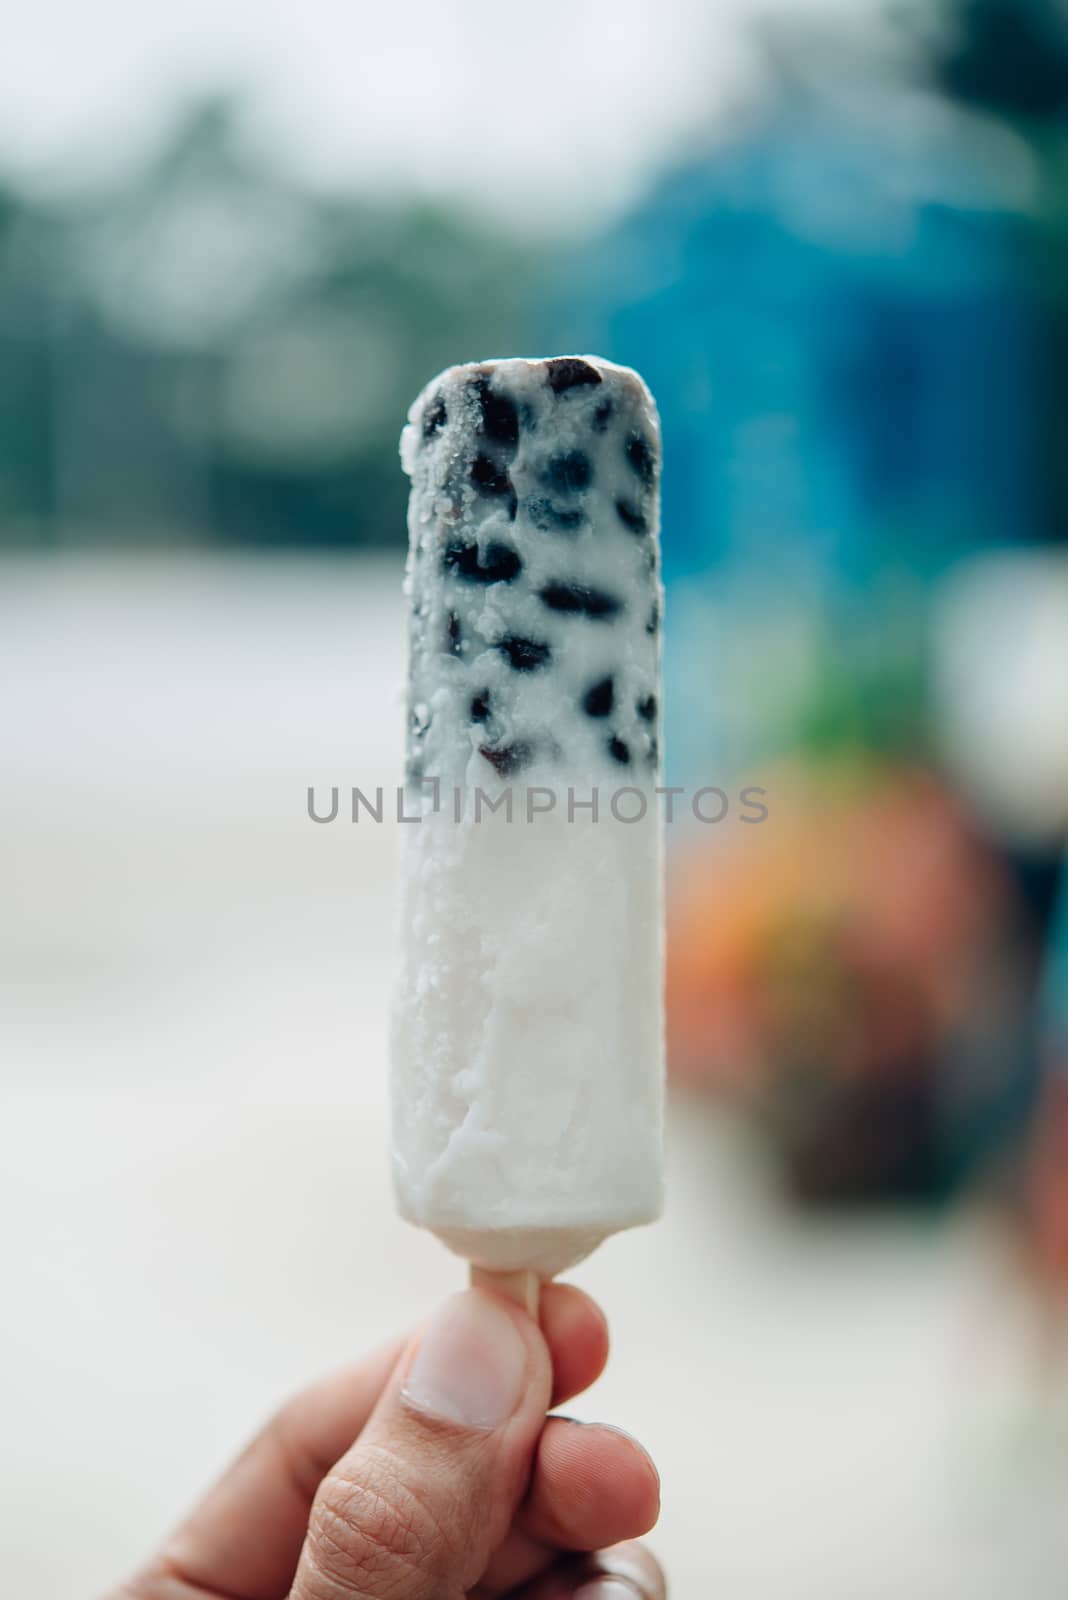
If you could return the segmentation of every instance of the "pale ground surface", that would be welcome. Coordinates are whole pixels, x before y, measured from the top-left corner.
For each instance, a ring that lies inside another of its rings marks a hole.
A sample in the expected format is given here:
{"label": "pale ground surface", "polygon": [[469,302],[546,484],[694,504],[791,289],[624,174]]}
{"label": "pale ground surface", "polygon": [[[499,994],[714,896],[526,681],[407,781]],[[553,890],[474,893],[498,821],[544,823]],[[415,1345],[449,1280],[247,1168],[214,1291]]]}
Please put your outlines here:
{"label": "pale ground surface", "polygon": [[[0,566],[3,895],[0,905],[0,1196],[6,1305],[0,1325],[2,1589],[20,1600],[76,1600],[121,1575],[282,1394],[423,1314],[463,1276],[459,1262],[392,1216],[385,1149],[385,1032],[395,829],[308,822],[305,785],[395,780],[403,638],[395,571],[354,565],[98,564]],[[1028,1383],[1020,1317],[982,1225],[963,1219],[937,1232],[906,1221],[805,1226],[776,1209],[738,1138],[706,1112],[672,1117],[669,1213],[662,1226],[613,1241],[574,1275],[607,1306],[616,1339],[610,1374],[572,1410],[626,1425],[651,1447],[663,1471],[665,1510],[656,1538],[680,1596],[760,1600],[1061,1600],[1068,1587],[1068,1442]]]}

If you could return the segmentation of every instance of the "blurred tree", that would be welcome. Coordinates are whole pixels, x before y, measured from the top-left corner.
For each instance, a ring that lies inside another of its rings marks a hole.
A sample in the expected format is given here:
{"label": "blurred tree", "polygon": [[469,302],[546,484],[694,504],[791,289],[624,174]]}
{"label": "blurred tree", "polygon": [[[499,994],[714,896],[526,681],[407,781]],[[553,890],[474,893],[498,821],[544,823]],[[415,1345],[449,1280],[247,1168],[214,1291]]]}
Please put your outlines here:
{"label": "blurred tree", "polygon": [[1032,243],[1036,312],[1042,324],[1042,448],[1046,511],[1045,532],[1052,541],[1068,539],[1068,12],[1062,0],[952,0],[947,9],[948,27],[932,58],[935,83],[953,100],[1005,122],[1028,144],[1038,181],[1037,224]]}
{"label": "blurred tree", "polygon": [[237,329],[223,347],[216,471],[217,505],[224,524],[238,535],[289,541],[307,522],[320,542],[394,542],[403,536],[406,493],[397,458],[399,427],[414,396],[434,372],[450,363],[525,345],[523,314],[535,258],[522,259],[514,242],[436,208],[377,209],[351,201],[323,203],[318,216],[318,259]]}
{"label": "blurred tree", "polygon": [[936,78],[951,97],[1011,120],[1026,119],[1041,121],[1061,118],[1068,109],[1068,15],[1059,0],[953,0],[949,13],[949,32],[935,60]]}
{"label": "blurred tree", "polygon": [[0,187],[0,374],[0,529],[19,523],[51,506],[53,422],[51,400],[50,339],[54,314],[54,287],[41,247],[44,230],[43,218],[14,189]]}
{"label": "blurred tree", "polygon": [[524,243],[445,206],[321,194],[300,186],[247,146],[235,102],[215,97],[191,108],[134,176],[102,192],[71,194],[47,210],[13,191],[0,191],[0,358],[6,378],[0,403],[0,537],[230,540],[279,546],[397,544],[403,541],[406,489],[396,456],[399,430],[413,396],[441,365],[526,344],[524,313],[540,260]]}

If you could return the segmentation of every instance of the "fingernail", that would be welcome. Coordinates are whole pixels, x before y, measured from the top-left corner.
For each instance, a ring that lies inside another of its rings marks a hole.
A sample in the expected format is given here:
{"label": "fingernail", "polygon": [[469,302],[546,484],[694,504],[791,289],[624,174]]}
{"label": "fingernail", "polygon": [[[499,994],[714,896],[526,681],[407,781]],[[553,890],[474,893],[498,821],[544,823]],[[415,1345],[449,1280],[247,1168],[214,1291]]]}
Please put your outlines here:
{"label": "fingernail", "polygon": [[596,1579],[584,1585],[575,1592],[574,1600],[642,1600],[641,1593],[627,1581],[612,1577],[605,1577]]}
{"label": "fingernail", "polygon": [[526,1345],[507,1311],[488,1294],[469,1290],[449,1298],[429,1322],[402,1390],[406,1402],[415,1409],[475,1429],[493,1429],[504,1423],[517,1408],[523,1391],[527,1365]]}

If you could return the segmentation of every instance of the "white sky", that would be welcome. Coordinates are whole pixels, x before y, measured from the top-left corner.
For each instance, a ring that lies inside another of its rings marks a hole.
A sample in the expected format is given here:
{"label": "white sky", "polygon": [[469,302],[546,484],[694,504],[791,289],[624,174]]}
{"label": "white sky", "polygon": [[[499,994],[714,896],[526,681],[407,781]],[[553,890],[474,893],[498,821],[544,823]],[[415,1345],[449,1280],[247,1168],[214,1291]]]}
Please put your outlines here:
{"label": "white sky", "polygon": [[879,0],[539,0],[525,5],[514,0],[212,0],[4,0],[0,33],[0,170],[26,170],[61,180],[137,157],[182,99],[204,88],[234,86],[248,90],[252,130],[315,179],[372,180],[411,189],[467,193],[498,207],[549,216],[608,210],[625,198],[659,159],[736,99],[754,67],[746,26],[762,14],[828,13],[852,20],[874,14]]}

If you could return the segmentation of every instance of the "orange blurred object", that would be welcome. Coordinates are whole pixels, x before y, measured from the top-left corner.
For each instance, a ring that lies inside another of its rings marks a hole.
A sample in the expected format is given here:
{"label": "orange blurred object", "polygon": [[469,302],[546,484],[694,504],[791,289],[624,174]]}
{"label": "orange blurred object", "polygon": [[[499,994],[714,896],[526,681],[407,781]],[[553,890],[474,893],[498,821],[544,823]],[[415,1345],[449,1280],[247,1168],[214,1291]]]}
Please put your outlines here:
{"label": "orange blurred object", "polygon": [[667,990],[669,1059],[676,1084],[739,1096],[763,1109],[787,1151],[798,1187],[808,1192],[851,1193],[913,1187],[937,1118],[936,1066],[958,1031],[971,1033],[1023,1004],[1015,887],[959,801],[936,776],[919,768],[856,764],[818,769],[788,766],[762,778],[770,813],[766,821],[685,840],[674,857],[670,879]]}

